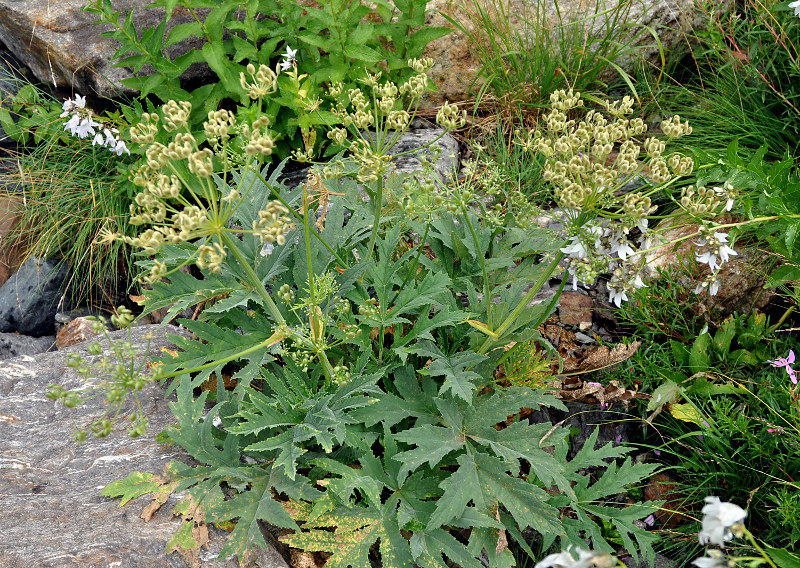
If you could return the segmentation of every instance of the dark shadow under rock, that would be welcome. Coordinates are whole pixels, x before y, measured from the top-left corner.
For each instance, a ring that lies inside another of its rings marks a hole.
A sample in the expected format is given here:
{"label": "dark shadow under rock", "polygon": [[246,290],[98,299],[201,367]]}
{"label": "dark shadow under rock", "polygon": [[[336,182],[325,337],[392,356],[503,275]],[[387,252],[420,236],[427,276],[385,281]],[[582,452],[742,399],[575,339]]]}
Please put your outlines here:
{"label": "dark shadow under rock", "polygon": [[5,360],[21,356],[30,356],[46,352],[55,346],[55,336],[50,336],[34,337],[10,333],[0,333],[0,360]]}
{"label": "dark shadow under rock", "polygon": [[[148,384],[139,394],[149,425],[146,435],[133,439],[122,432],[115,432],[106,438],[89,437],[81,446],[72,441],[71,433],[102,417],[105,407],[101,396],[73,410],[45,397],[48,385],[59,384],[69,389],[81,387],[83,383],[72,369],[66,367],[67,356],[75,351],[88,358],[87,342],[63,350],[0,362],[0,490],[0,505],[7,520],[0,529],[0,566],[6,568],[187,568],[187,563],[176,554],[166,555],[166,543],[180,525],[181,520],[170,515],[179,497],[173,495],[148,523],[139,518],[143,508],[151,502],[149,495],[141,497],[119,508],[119,500],[100,496],[100,490],[111,482],[125,478],[134,471],[157,474],[173,459],[192,464],[191,458],[179,447],[161,445],[154,439],[159,432],[175,422],[162,388],[157,384]],[[211,528],[209,549],[201,549],[192,566],[199,568],[233,568],[239,565],[235,558],[218,564],[215,559],[228,533]],[[133,341],[138,353],[144,353],[149,333],[153,335],[150,351],[153,355],[171,344],[164,337],[165,327],[144,326],[132,329]],[[276,551],[257,551],[246,565],[251,568],[289,568]],[[127,331],[112,333],[115,339],[127,339]],[[170,333],[179,333],[175,328],[169,328]]]}
{"label": "dark shadow under rock", "polygon": [[601,411],[598,406],[578,403],[566,403],[567,412],[552,408],[533,412],[530,416],[529,420],[534,423],[550,422],[556,424],[563,421],[562,427],[573,429],[577,432],[570,437],[570,450],[568,454],[569,459],[573,458],[584,445],[597,427],[599,430],[596,447],[601,447],[610,442],[617,445],[631,440],[634,428],[633,423],[627,419],[626,415],[613,410]]}

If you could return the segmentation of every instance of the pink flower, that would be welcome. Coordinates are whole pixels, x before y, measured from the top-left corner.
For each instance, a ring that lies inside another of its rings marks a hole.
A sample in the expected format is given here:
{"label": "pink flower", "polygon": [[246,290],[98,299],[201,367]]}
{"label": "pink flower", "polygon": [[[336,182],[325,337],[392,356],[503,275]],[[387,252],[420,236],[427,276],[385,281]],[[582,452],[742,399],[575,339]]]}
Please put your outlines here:
{"label": "pink flower", "polygon": [[786,370],[793,384],[798,384],[798,381],[796,372],[791,366],[795,361],[795,355],[793,351],[794,350],[790,350],[789,355],[785,358],[780,357],[776,360],[772,361],[767,361],[774,367],[784,367]]}

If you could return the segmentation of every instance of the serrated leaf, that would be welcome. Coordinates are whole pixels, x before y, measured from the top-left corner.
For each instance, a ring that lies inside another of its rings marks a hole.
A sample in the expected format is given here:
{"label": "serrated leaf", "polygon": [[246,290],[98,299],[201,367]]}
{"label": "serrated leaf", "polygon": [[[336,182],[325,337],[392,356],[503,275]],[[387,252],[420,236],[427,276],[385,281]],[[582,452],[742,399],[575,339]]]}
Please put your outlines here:
{"label": "serrated leaf", "polygon": [[503,505],[511,514],[519,526],[528,526],[543,534],[564,534],[560,523],[558,510],[547,503],[547,494],[541,489],[523,480],[508,474],[508,466],[501,461],[486,454],[479,453],[474,456],[477,473],[486,503],[498,502]]}
{"label": "serrated leaf", "polygon": [[425,368],[418,372],[432,376],[443,376],[445,380],[440,389],[440,394],[451,390],[453,395],[471,403],[475,391],[481,378],[479,374],[470,369],[485,361],[487,357],[472,351],[463,351],[447,357],[433,343],[428,342],[416,350],[418,354],[432,357],[433,361]]}
{"label": "serrated leaf", "polygon": [[255,546],[267,548],[258,520],[267,521],[272,525],[284,528],[298,530],[297,525],[288,513],[273,497],[267,474],[253,480],[248,490],[206,511],[206,522],[220,522],[238,518],[236,526],[220,552],[219,559],[225,559],[235,554],[241,563],[247,550]]}
{"label": "serrated leaf", "polygon": [[153,474],[137,472],[132,472],[129,476],[124,479],[115,481],[104,487],[101,491],[101,495],[108,497],[121,497],[120,508],[131,500],[158,490],[160,486],[159,482],[151,481]]}
{"label": "serrated leaf", "polygon": [[400,472],[412,472],[426,462],[432,467],[436,466],[446,454],[463,447],[464,441],[460,434],[452,429],[429,425],[425,425],[400,432],[394,436],[395,440],[416,445],[414,449],[399,453],[392,458],[404,464]]}
{"label": "serrated leaf", "polygon": [[458,459],[459,469],[440,484],[445,493],[437,502],[437,506],[426,527],[426,532],[446,524],[462,515],[465,511],[469,502],[476,499],[475,506],[478,510],[486,510],[487,506],[483,499],[474,459],[470,455],[462,454]]}

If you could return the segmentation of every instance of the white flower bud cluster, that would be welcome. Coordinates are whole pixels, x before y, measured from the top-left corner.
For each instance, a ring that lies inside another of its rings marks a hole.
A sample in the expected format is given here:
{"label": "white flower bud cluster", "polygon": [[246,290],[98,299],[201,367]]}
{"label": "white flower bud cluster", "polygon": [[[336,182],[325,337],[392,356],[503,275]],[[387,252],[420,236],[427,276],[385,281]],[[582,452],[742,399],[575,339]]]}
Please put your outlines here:
{"label": "white flower bud cluster", "polygon": [[[225,110],[210,112],[203,128],[212,148],[200,148],[196,139],[188,130],[188,121],[192,108],[188,102],[177,103],[170,101],[161,108],[162,118],[153,113],[143,115],[142,122],[131,129],[132,140],[147,145],[143,163],[132,177],[132,181],[140,190],[131,206],[130,222],[136,225],[147,224],[152,226],[135,238],[123,237],[126,243],[142,249],[148,254],[155,254],[163,245],[205,239],[205,243],[198,248],[196,262],[199,268],[219,273],[226,254],[220,243],[210,241],[213,236],[226,228],[231,211],[235,210],[241,197],[239,191],[234,188],[213,207],[206,207],[207,200],[215,199],[217,189],[211,178],[215,171],[215,161],[228,159],[227,141],[233,132],[242,133],[247,143],[246,152],[262,155],[272,152],[273,141],[268,130],[269,120],[265,117],[258,118],[250,125],[238,126],[233,114]],[[281,204],[273,204],[260,214],[253,231],[265,242],[285,243],[284,234],[291,225],[285,216],[286,210]],[[167,270],[165,264],[156,262],[144,281],[153,282],[164,276]],[[165,132],[172,132],[172,139],[166,145],[155,141],[160,122]],[[185,177],[187,169],[193,176]]]}
{"label": "white flower bud cluster", "polygon": [[247,65],[246,69],[253,82],[249,82],[244,72],[240,72],[240,86],[247,92],[249,97],[253,100],[260,99],[268,95],[275,93],[277,89],[277,74],[265,65],[261,64],[257,71],[254,65],[251,63]]}
{"label": "white flower bud cluster", "polygon": [[680,207],[692,216],[699,217],[711,215],[715,214],[716,210],[721,204],[717,193],[714,189],[703,186],[694,187],[693,185],[683,189],[679,201]]}
{"label": "white flower bud cluster", "polygon": [[82,139],[93,137],[92,144],[106,147],[120,157],[123,153],[131,154],[125,142],[119,138],[119,129],[105,125],[95,120],[92,110],[86,107],[86,98],[76,94],[74,99],[67,99],[62,106],[61,118],[70,117],[64,125],[64,130]]}
{"label": "white flower bud cluster", "polygon": [[679,115],[675,115],[668,119],[661,122],[661,131],[671,139],[676,139],[692,133],[692,129],[687,120],[682,123]]}
{"label": "white flower bud cluster", "polygon": [[448,130],[453,130],[463,127],[466,122],[466,111],[459,112],[457,105],[445,102],[440,108],[436,116],[436,122],[439,126]]}
{"label": "white flower bud cluster", "polygon": [[173,100],[169,100],[162,108],[162,112],[164,116],[163,126],[166,131],[170,132],[181,129],[187,125],[191,113],[192,105],[187,101],[180,101],[179,103]]}
{"label": "white flower bud cluster", "polygon": [[212,273],[220,273],[222,264],[227,254],[220,244],[215,242],[213,245],[203,245],[198,248],[198,256],[196,260],[196,266],[202,270],[207,270]]}
{"label": "white flower bud cluster", "polygon": [[293,225],[287,208],[279,202],[275,201],[271,201],[264,210],[258,212],[259,219],[253,221],[253,234],[258,236],[262,244],[269,243],[276,243],[281,246],[285,244],[286,240],[286,235]]}
{"label": "white flower bud cluster", "polygon": [[208,115],[208,119],[204,124],[204,131],[206,136],[210,143],[215,144],[220,144],[226,141],[230,136],[232,130],[236,123],[234,114],[226,110],[220,110],[216,111],[209,111]]}
{"label": "white flower bud cluster", "polygon": [[359,167],[357,178],[361,183],[370,183],[385,175],[391,166],[391,162],[392,156],[379,154],[375,152],[370,144],[363,138],[352,143],[350,147],[353,157]]}
{"label": "white flower bud cluster", "polygon": [[251,127],[246,124],[242,126],[242,131],[247,143],[245,147],[245,151],[247,155],[256,156],[266,156],[271,154],[274,148],[274,141],[267,128],[269,125],[269,117],[263,116],[254,121]]}
{"label": "white flower bud cluster", "polygon": [[158,123],[160,119],[158,115],[154,113],[144,113],[141,117],[140,123],[134,126],[130,130],[131,141],[137,144],[153,144],[155,140],[155,135],[158,130]]}

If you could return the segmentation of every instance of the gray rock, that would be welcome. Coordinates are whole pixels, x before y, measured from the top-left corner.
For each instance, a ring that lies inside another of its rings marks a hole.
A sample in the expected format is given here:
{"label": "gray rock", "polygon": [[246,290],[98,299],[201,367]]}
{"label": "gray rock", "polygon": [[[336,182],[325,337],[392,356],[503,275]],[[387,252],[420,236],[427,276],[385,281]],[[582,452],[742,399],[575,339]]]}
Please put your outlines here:
{"label": "gray rock", "polygon": [[32,257],[21,266],[0,288],[0,332],[9,332],[16,331],[25,335],[38,336],[52,334],[54,327],[54,316],[56,312],[62,286],[67,273],[66,265],[47,260],[42,260]]}
{"label": "gray rock", "polygon": [[[119,500],[100,496],[101,488],[136,471],[159,474],[172,459],[191,463],[191,458],[180,448],[158,444],[154,436],[175,421],[158,384],[149,384],[139,395],[149,421],[148,434],[131,440],[122,432],[100,439],[89,436],[84,444],[78,446],[69,438],[72,431],[102,417],[106,405],[98,397],[74,410],[45,398],[48,384],[60,384],[67,388],[80,387],[82,383],[73,370],[66,367],[67,354],[75,352],[88,356],[85,343],[61,351],[0,362],[0,497],[0,507],[9,521],[2,524],[0,543],[0,567],[9,568],[187,568],[187,563],[176,554],[166,555],[166,543],[181,523],[169,513],[179,498],[172,496],[148,523],[138,517],[151,498],[143,496],[119,508]],[[201,568],[234,568],[239,565],[235,558],[219,564],[214,560],[228,534],[211,526],[209,548],[200,551],[195,566]],[[164,338],[164,327],[148,326],[133,329],[133,343],[143,354],[147,334],[154,334],[149,353],[154,354],[171,344]],[[282,557],[273,550],[255,551],[247,566],[254,568],[289,568]],[[127,338],[126,331],[112,333],[115,339]]]}
{"label": "gray rock", "polygon": [[5,360],[21,356],[30,356],[46,352],[52,348],[55,344],[55,336],[49,335],[48,336],[36,337],[11,333],[0,333],[0,360]]}
{"label": "gray rock", "polygon": [[[395,172],[411,174],[422,170],[421,153],[432,160],[434,150],[438,154],[438,158],[435,163],[434,168],[440,183],[445,184],[451,181],[459,170],[460,164],[460,150],[458,141],[449,134],[442,135],[444,130],[424,121],[415,121],[411,130],[402,136],[390,150],[393,155],[411,151],[412,153],[394,158]],[[414,152],[430,144],[432,148]]]}
{"label": "gray rock", "polygon": [[[121,81],[132,76],[130,70],[112,66],[113,55],[119,47],[115,41],[99,36],[104,31],[108,31],[111,27],[94,25],[95,15],[81,11],[87,0],[0,0],[0,36],[8,47],[31,71],[42,82],[82,94],[110,97],[122,92],[133,93],[130,89],[123,88]],[[156,27],[163,17],[163,9],[144,9],[152,0],[114,0],[114,9],[124,13],[134,10],[133,21],[137,29]],[[192,65],[182,78],[192,80],[208,76],[210,71],[206,65]],[[199,47],[199,43],[187,41],[167,48],[167,53],[173,58],[193,47]],[[167,28],[193,20],[187,11],[176,10]]]}

